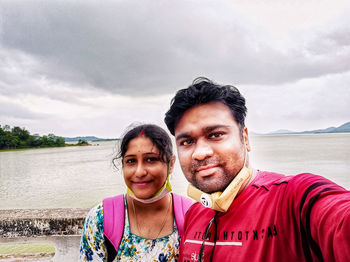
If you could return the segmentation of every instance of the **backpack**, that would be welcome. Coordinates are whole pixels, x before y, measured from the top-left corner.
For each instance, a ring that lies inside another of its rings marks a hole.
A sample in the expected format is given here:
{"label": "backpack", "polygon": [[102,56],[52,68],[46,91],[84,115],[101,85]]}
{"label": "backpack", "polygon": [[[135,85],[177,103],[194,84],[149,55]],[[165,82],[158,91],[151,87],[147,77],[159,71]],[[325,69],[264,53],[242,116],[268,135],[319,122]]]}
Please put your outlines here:
{"label": "backpack", "polygon": [[[123,235],[124,229],[125,216],[124,195],[122,194],[113,197],[107,198],[103,200],[104,233],[105,241],[107,252],[107,261],[113,261],[116,255]],[[191,200],[185,197],[172,193],[175,218],[175,220],[178,230],[180,236],[182,235],[184,228],[184,217],[187,211],[192,204]]]}

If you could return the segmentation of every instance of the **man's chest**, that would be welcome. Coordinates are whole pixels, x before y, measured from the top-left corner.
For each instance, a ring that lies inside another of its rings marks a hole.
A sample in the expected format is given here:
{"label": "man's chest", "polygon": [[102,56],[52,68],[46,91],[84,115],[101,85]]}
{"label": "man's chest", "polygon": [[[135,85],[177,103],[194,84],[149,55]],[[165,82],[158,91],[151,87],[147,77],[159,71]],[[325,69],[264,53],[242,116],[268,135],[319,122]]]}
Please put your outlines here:
{"label": "man's chest", "polygon": [[209,261],[210,256],[213,254],[213,261],[268,261],[281,261],[281,256],[286,253],[300,253],[296,250],[296,243],[300,241],[296,223],[293,221],[290,208],[286,206],[282,206],[277,202],[266,199],[263,201],[257,201],[250,203],[245,202],[240,205],[236,205],[225,214],[220,214],[216,216],[215,220],[212,220],[215,213],[211,211],[207,212],[201,208],[190,213],[187,220],[185,233],[182,242],[182,261],[198,261],[201,251],[205,259],[202,261]]}

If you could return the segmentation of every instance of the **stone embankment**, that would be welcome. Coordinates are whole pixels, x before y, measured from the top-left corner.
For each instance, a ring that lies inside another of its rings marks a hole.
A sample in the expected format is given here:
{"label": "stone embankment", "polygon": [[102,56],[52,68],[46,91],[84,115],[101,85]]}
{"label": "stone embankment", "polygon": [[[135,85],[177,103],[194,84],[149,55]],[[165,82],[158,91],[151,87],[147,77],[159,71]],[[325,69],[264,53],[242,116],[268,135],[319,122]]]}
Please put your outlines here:
{"label": "stone embankment", "polygon": [[55,252],[54,261],[78,261],[79,246],[79,242],[84,220],[89,209],[71,209],[55,209],[21,210],[0,210],[0,243],[15,243],[38,242],[49,242],[53,244],[55,248]]}

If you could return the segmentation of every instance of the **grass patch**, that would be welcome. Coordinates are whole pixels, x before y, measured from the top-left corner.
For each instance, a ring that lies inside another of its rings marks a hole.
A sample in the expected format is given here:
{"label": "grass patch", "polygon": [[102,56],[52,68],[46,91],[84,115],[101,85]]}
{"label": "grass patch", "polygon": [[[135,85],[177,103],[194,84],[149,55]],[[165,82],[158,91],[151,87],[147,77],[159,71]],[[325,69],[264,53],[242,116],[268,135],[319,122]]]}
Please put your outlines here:
{"label": "grass patch", "polygon": [[18,254],[43,253],[55,253],[55,249],[53,245],[49,243],[41,243],[37,242],[39,243],[33,243],[13,244],[0,244],[0,255]]}

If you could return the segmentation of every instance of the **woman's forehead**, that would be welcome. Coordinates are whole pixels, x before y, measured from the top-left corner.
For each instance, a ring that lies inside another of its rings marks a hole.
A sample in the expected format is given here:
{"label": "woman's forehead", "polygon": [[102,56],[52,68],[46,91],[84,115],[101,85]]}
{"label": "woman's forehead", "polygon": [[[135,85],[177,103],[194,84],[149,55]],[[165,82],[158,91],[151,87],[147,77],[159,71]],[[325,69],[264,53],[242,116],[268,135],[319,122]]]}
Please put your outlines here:
{"label": "woman's forehead", "polygon": [[152,142],[150,138],[144,136],[140,137],[140,136],[130,140],[126,151],[126,155],[130,153],[154,153],[159,154],[159,150],[156,145]]}

